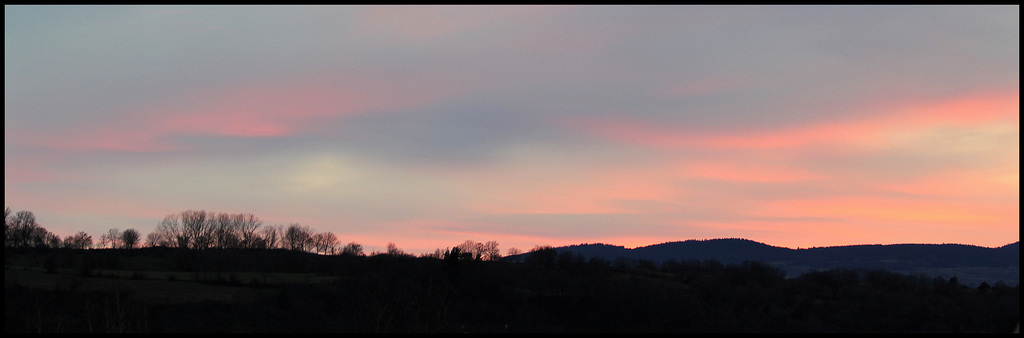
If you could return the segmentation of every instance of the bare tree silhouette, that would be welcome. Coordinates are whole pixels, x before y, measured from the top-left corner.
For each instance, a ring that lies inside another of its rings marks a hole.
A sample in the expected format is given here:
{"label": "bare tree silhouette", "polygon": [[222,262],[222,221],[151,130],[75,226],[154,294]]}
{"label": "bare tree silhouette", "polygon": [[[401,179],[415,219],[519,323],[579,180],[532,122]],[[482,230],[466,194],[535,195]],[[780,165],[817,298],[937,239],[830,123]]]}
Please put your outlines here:
{"label": "bare tree silhouette", "polygon": [[131,250],[135,248],[139,244],[140,236],[138,231],[130,228],[121,233],[121,238],[120,240],[123,248]]}

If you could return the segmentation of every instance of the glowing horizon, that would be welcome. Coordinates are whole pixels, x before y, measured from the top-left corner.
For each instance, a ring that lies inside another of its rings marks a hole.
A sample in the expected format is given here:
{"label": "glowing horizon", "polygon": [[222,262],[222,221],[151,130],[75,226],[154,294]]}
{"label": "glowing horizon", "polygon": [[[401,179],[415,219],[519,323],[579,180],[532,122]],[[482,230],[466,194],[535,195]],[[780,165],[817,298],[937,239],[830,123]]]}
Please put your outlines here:
{"label": "glowing horizon", "polygon": [[164,216],[190,209],[257,215],[266,225],[298,223],[379,252],[390,242],[409,253],[429,253],[468,241],[498,241],[502,250],[593,243],[636,247],[690,239],[743,238],[787,248],[864,244],[957,243],[996,247],[1019,241],[1019,10],[1004,6],[51,6],[5,5],[5,206],[33,212],[42,227],[63,237],[82,230],[96,237],[112,227],[150,233]]}

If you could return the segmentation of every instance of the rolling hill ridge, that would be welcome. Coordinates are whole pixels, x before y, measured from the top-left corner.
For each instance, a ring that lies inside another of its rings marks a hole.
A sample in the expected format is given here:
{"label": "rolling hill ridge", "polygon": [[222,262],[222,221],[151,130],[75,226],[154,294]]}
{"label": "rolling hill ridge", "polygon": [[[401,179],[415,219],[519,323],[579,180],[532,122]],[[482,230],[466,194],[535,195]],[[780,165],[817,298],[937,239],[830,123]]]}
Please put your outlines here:
{"label": "rolling hill ridge", "polygon": [[[611,261],[619,260],[636,261],[645,260],[659,264],[669,261],[716,260],[724,264],[734,264],[746,261],[761,261],[778,267],[789,276],[796,276],[808,271],[838,269],[882,269],[905,274],[921,274],[931,277],[956,278],[962,283],[975,286],[982,282],[992,283],[1001,282],[1016,286],[1019,282],[1019,241],[996,248],[959,244],[919,244],[857,245],[793,249],[774,246],[746,239],[731,238],[727,239],[691,240],[664,243],[630,249],[620,246],[604,244],[582,244],[553,248],[560,253],[567,252],[589,259],[595,257]],[[525,255],[511,256],[511,260],[521,259]]]}

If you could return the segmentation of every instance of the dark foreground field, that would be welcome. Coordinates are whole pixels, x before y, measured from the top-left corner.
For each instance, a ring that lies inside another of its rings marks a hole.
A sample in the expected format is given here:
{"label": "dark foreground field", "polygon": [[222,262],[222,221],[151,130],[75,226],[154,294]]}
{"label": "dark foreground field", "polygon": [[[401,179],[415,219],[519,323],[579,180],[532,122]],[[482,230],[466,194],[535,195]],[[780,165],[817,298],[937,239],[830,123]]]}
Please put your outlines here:
{"label": "dark foreground field", "polygon": [[903,275],[882,271],[835,270],[814,272],[787,279],[778,269],[759,263],[725,265],[712,261],[621,264],[548,251],[537,252],[521,263],[393,256],[323,256],[280,250],[187,250],[151,248],[127,251],[113,250],[46,250],[5,252],[5,333],[68,332],[105,333],[115,332],[176,333],[225,332],[245,333],[384,332],[968,332],[999,333],[1012,331],[1019,321],[1019,286],[1000,283],[967,286],[952,280]]}

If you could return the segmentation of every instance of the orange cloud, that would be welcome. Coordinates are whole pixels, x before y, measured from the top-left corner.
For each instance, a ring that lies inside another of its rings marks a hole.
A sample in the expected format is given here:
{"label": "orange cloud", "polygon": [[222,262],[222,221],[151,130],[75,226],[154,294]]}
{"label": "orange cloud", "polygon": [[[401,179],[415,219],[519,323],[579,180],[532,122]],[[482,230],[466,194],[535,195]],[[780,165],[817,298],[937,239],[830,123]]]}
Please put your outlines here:
{"label": "orange cloud", "polygon": [[892,238],[880,238],[874,235],[865,233],[863,227],[858,227],[845,220],[809,218],[802,220],[791,218],[758,218],[754,219],[741,219],[729,221],[681,221],[676,225],[683,229],[699,229],[701,234],[710,234],[697,239],[722,238],[744,238],[775,246],[791,248],[807,248],[811,246],[824,246],[858,244],[879,244],[886,243]]}
{"label": "orange cloud", "polygon": [[981,198],[986,200],[1006,198],[1010,196],[1019,197],[1019,166],[1014,162],[1005,166],[970,170],[951,170],[932,175],[904,181],[879,183],[873,187],[876,191],[891,192],[924,196],[971,198]]}
{"label": "orange cloud", "polygon": [[1019,93],[982,93],[938,102],[914,102],[876,107],[866,106],[859,109],[870,109],[880,113],[860,114],[850,117],[839,116],[832,120],[769,130],[754,128],[727,131],[719,130],[711,131],[652,124],[631,120],[576,120],[566,123],[571,127],[610,139],[647,147],[666,148],[717,149],[789,149],[828,144],[860,146],[875,146],[889,142],[890,134],[945,125],[974,125],[995,121],[1019,118]]}
{"label": "orange cloud", "polygon": [[893,221],[975,224],[980,226],[998,224],[1004,224],[1009,221],[1016,222],[1016,216],[1019,212],[1017,206],[993,205],[974,205],[958,201],[943,201],[897,198],[873,197],[824,197],[815,199],[765,201],[761,203],[758,214],[767,217],[812,217],[862,220],[868,222],[880,220]]}
{"label": "orange cloud", "polygon": [[826,176],[791,166],[754,159],[743,161],[729,160],[707,161],[689,161],[680,165],[679,174],[685,177],[702,178],[724,181],[768,183],[777,182],[791,182],[822,179]]}
{"label": "orange cloud", "polygon": [[893,120],[908,123],[924,123],[930,121],[940,123],[965,124],[976,124],[1011,117],[1019,117],[1019,91],[1011,91],[1009,92],[983,92],[945,100],[937,101],[910,102],[898,106],[891,116]]}
{"label": "orange cloud", "polygon": [[[772,245],[793,248],[865,244],[938,243],[961,243],[995,247],[1016,241],[1019,237],[1017,217],[997,219],[989,223],[920,221],[929,217],[911,217],[919,221],[902,220],[909,217],[905,214],[898,217],[799,217],[754,217],[725,221],[695,220],[697,221],[681,220],[674,225],[684,232],[700,232],[703,238],[741,237]],[[861,205],[850,210],[833,213],[821,212],[817,216],[843,214],[887,214],[895,212],[892,207],[876,212],[864,210],[869,205]],[[681,236],[689,239],[696,236]]]}

